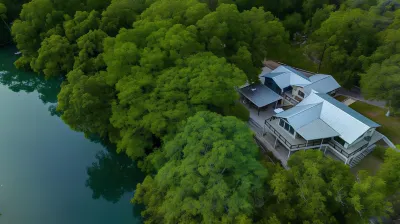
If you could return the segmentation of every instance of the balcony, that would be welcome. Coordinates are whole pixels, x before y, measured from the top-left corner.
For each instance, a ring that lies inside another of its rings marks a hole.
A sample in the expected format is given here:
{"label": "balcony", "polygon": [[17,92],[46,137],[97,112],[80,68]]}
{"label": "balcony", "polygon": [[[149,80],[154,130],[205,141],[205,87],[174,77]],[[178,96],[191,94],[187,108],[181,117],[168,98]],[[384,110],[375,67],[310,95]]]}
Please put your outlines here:
{"label": "balcony", "polygon": [[296,151],[302,149],[306,149],[323,147],[327,147],[335,152],[340,154],[343,158],[345,160],[354,156],[358,154],[377,142],[384,136],[375,130],[374,134],[371,136],[370,141],[364,139],[350,146],[346,150],[345,148],[329,138],[330,139],[319,139],[315,140],[307,141],[299,136],[295,138],[291,135],[279,125],[279,119],[274,118],[270,118],[265,121],[264,136],[266,131],[270,132],[273,135],[282,143],[282,145],[290,151]]}
{"label": "balcony", "polygon": [[295,98],[291,93],[290,91],[288,92],[283,93],[283,98],[287,101],[293,105],[297,105],[300,101],[296,99]]}

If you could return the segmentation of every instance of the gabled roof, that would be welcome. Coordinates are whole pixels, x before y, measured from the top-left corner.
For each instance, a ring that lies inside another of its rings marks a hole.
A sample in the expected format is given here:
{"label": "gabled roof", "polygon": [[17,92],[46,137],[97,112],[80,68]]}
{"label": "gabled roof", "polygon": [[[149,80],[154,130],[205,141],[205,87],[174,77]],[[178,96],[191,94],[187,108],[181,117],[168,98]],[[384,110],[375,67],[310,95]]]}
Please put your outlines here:
{"label": "gabled roof", "polygon": [[320,93],[328,93],[336,89],[340,88],[340,86],[337,82],[331,75],[317,74],[310,77],[308,78],[311,80],[311,84],[308,85],[304,87],[304,92],[308,95],[310,94],[312,90],[314,90]]}
{"label": "gabled roof", "polygon": [[283,89],[289,86],[304,86],[309,84],[312,82],[305,75],[289,66],[284,66],[282,65],[280,66],[269,73],[262,74],[261,77],[264,77],[273,79],[278,86],[282,89]]}
{"label": "gabled roof", "polygon": [[[329,137],[339,136],[348,143],[351,144],[371,128],[379,127],[379,125],[326,94],[318,93],[315,91],[311,91],[310,95],[297,105],[295,107],[274,116],[279,117],[286,118],[295,130],[307,140],[316,139],[317,136],[325,135]],[[319,119],[322,121],[314,121]],[[327,124],[330,128],[326,127]]]}
{"label": "gabled roof", "polygon": [[239,89],[239,92],[242,94],[249,100],[258,107],[263,107],[267,105],[282,99],[282,97],[266,86],[262,84],[252,84],[245,87]]}
{"label": "gabled roof", "polygon": [[289,123],[296,131],[299,134],[306,140],[310,140],[326,138],[330,137],[339,136],[340,134],[338,133],[328,125],[324,121],[320,119],[320,116],[322,108],[323,103],[318,103],[314,104],[309,104],[300,106],[296,106],[290,109],[275,115],[275,117],[285,118]]}

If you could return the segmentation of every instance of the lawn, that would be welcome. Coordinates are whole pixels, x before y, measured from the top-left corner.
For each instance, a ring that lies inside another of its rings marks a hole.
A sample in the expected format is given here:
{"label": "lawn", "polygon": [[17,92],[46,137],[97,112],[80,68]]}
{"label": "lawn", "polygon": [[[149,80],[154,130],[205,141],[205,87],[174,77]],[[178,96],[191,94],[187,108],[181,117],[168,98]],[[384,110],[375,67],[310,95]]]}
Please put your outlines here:
{"label": "lawn", "polygon": [[342,95],[337,95],[339,96],[335,96],[334,98],[339,101],[342,102],[347,99],[347,97]]}
{"label": "lawn", "polygon": [[387,110],[382,108],[371,105],[363,102],[358,101],[350,105],[351,108],[355,110],[374,121],[381,125],[377,130],[388,137],[394,144],[400,144],[400,117],[393,116],[387,117],[385,115],[387,111]]}

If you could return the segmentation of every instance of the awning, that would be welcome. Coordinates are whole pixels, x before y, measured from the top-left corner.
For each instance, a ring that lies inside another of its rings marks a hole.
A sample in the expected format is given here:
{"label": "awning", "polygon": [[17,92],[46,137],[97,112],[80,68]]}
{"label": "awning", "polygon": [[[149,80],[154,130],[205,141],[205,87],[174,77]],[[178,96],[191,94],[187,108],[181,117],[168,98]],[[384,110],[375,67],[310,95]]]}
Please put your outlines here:
{"label": "awning", "polygon": [[266,106],[279,100],[283,98],[282,97],[266,86],[262,84],[253,84],[248,86],[247,86],[240,89],[239,90],[240,93],[254,104],[259,108]]}

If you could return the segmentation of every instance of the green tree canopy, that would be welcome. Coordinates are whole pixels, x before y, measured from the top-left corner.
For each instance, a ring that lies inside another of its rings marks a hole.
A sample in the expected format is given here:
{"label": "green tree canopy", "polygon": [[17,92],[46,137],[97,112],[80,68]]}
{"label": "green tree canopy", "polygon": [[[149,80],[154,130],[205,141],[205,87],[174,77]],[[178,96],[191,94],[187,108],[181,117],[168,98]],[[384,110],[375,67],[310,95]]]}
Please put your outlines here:
{"label": "green tree canopy", "polygon": [[67,72],[71,70],[74,62],[73,53],[73,46],[69,42],[67,38],[57,35],[52,35],[51,37],[44,39],[38,52],[38,57],[31,62],[31,67],[37,72],[43,71],[46,78],[54,76],[58,76],[63,73]]}
{"label": "green tree canopy", "polygon": [[315,44],[319,45],[321,53],[325,49],[325,54],[323,61],[323,66],[334,74],[337,79],[346,87],[350,87],[357,83],[359,78],[359,74],[362,70],[362,62],[359,60],[360,56],[367,56],[371,55],[377,46],[377,37],[374,35],[377,31],[374,25],[374,15],[368,13],[359,9],[354,9],[350,10],[333,12],[327,20],[322,23],[320,28],[314,33]]}
{"label": "green tree canopy", "polygon": [[382,99],[387,100],[392,108],[396,110],[400,109],[400,92],[399,88],[400,84],[400,76],[399,78],[400,70],[400,54],[395,54],[390,57],[382,62],[381,64],[377,63],[372,64],[365,74],[362,74],[361,79],[361,85],[363,93],[369,98]]}
{"label": "green tree canopy", "polygon": [[146,218],[146,223],[205,223],[216,222],[231,223],[236,222],[249,223],[253,210],[260,202],[263,191],[263,180],[267,175],[267,171],[257,159],[257,149],[250,131],[245,124],[233,117],[223,117],[214,113],[206,112],[200,112],[188,119],[181,131],[170,141],[166,142],[163,152],[168,160],[155,176],[147,176],[142,184],[138,185],[133,202],[146,204],[146,208],[143,214]]}

